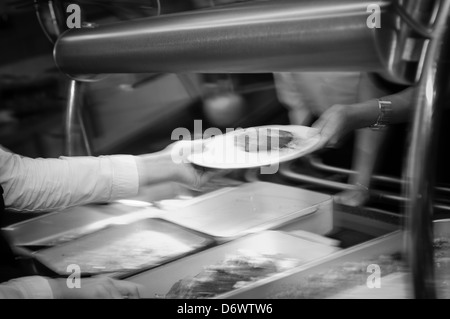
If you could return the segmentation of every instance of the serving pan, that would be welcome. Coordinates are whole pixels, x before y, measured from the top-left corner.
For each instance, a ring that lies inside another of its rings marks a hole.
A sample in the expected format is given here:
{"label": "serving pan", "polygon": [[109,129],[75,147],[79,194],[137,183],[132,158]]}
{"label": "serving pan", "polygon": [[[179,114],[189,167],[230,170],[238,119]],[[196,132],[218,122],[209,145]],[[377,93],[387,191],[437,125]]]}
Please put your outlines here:
{"label": "serving pan", "polygon": [[[270,278],[266,279],[240,290],[221,295],[220,298],[229,299],[249,299],[256,298],[260,299],[289,298],[320,298],[324,296],[328,299],[408,299],[413,298],[412,276],[402,256],[404,247],[404,231],[398,230],[363,243],[337,252],[287,271],[277,278]],[[445,257],[439,261],[439,256],[435,254],[436,271],[435,286],[438,298],[448,299],[450,295],[447,283],[450,278],[448,261]],[[433,225],[434,231],[434,238],[448,240],[450,236],[450,219],[435,220]],[[367,283],[374,272],[367,269],[379,261],[381,279],[379,289],[370,289]],[[345,278],[336,279],[335,276],[339,275],[339,270],[347,268],[349,274],[358,274],[358,276],[349,276]],[[323,286],[310,280],[320,279]],[[336,282],[341,287],[336,288]],[[325,276],[331,276],[328,280]]]}
{"label": "serving pan", "polygon": [[117,200],[110,203],[91,204],[87,205],[73,207],[43,214],[42,215],[25,221],[10,225],[2,229],[9,238],[11,243],[16,246],[32,248],[58,245],[118,223],[121,224],[128,222],[134,218],[143,218],[156,217],[160,214],[164,213],[159,204],[162,201],[177,199],[178,205],[186,205],[190,201],[202,194],[199,192],[194,192],[176,183],[168,182],[149,186],[142,188],[138,196],[124,200]]}
{"label": "serving pan", "polygon": [[224,242],[238,238],[248,234],[266,230],[276,229],[286,225],[314,215],[318,215],[320,210],[321,215],[327,215],[328,223],[332,223],[332,201],[331,196],[306,190],[300,188],[265,182],[252,182],[236,187],[224,189],[201,198],[187,206],[168,211],[160,218],[214,237],[218,242]]}
{"label": "serving pan", "polygon": [[2,228],[5,234],[13,245],[30,248],[35,247],[48,247],[61,244],[78,238],[106,227],[119,223],[125,223],[134,218],[152,217],[159,213],[158,209],[143,205],[139,207],[119,202],[115,202],[108,204],[104,204],[79,206],[53,212]]}
{"label": "serving pan", "polygon": [[56,273],[61,275],[68,274],[67,270],[69,265],[78,265],[83,276],[96,275],[106,275],[116,277],[152,268],[201,250],[214,244],[214,240],[203,235],[157,218],[149,218],[125,225],[115,225],[66,243],[37,251],[33,253],[35,259]]}
{"label": "serving pan", "polygon": [[[198,274],[207,266],[216,264],[222,261],[228,256],[243,251],[260,254],[279,255],[296,260],[300,264],[304,264],[341,250],[337,247],[314,242],[278,231],[264,231],[254,234],[250,234],[229,242],[222,244],[151,270],[127,277],[126,280],[140,284],[143,287],[140,292],[141,298],[164,298],[174,284],[181,280]],[[247,288],[237,288],[232,293],[236,293]],[[274,274],[272,277],[280,276],[280,274]]]}

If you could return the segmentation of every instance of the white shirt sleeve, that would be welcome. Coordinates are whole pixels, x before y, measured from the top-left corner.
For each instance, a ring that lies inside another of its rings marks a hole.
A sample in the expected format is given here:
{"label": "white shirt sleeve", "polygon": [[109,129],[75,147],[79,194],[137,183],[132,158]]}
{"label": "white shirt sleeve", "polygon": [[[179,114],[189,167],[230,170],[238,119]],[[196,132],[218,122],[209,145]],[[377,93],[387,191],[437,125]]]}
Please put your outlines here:
{"label": "white shirt sleeve", "polygon": [[137,195],[139,187],[139,178],[135,157],[130,155],[121,155],[94,157],[61,157],[57,159],[32,159],[13,154],[0,149],[0,182],[4,190],[5,208],[21,211],[32,211],[36,212],[62,209],[73,206],[99,202],[108,202],[112,200],[129,197]]}
{"label": "white shirt sleeve", "polygon": [[32,276],[30,277],[24,277],[17,279],[12,280],[8,282],[0,284],[0,299],[54,299],[54,296],[52,290],[48,281],[46,278],[38,276]]}

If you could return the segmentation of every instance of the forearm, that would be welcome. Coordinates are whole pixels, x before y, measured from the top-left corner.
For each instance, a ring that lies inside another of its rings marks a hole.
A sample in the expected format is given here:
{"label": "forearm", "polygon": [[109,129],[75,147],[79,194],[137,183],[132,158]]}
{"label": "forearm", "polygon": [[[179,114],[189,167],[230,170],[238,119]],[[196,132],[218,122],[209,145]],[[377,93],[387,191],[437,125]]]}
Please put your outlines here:
{"label": "forearm", "polygon": [[180,180],[179,165],[175,164],[171,157],[169,152],[162,151],[157,153],[142,155],[136,157],[137,168],[139,173],[139,182],[140,186],[143,186],[168,181],[174,181],[176,182]]}
{"label": "forearm", "polygon": [[138,172],[135,157],[129,156],[116,156],[97,158],[89,157],[50,159],[35,159],[27,158],[1,151],[1,166],[0,181],[4,190],[5,203],[7,208],[22,211],[44,211],[60,209],[72,206],[96,202],[107,202],[115,199],[133,196],[138,193],[139,181]]}
{"label": "forearm", "polygon": [[[349,119],[348,123],[351,127],[352,130],[368,127],[374,124],[377,120],[380,113],[377,99],[373,99],[364,102],[351,105],[348,106],[348,111],[347,115]],[[409,121],[411,114],[413,110],[412,106],[415,88],[411,87],[399,93],[383,97],[383,99],[388,100],[392,102],[392,111],[390,117],[391,124],[400,123]]]}

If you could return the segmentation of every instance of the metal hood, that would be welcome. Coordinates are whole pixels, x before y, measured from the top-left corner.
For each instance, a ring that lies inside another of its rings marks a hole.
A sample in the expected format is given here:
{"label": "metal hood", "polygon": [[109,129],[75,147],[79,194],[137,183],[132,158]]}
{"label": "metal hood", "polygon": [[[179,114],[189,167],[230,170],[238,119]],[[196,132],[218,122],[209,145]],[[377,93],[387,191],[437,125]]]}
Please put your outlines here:
{"label": "metal hood", "polygon": [[[399,53],[397,49],[399,42],[396,20],[390,1],[336,0],[299,0],[293,1],[259,1],[254,3],[207,10],[193,11],[104,25],[93,28],[72,29],[62,34],[55,45],[54,54],[55,62],[63,72],[73,75],[78,74],[132,73],[253,73],[307,71],[369,71],[383,73],[394,82],[409,83],[417,76],[403,67],[398,68]],[[370,15],[369,6],[376,4],[381,8],[381,28],[368,28],[367,21]]]}

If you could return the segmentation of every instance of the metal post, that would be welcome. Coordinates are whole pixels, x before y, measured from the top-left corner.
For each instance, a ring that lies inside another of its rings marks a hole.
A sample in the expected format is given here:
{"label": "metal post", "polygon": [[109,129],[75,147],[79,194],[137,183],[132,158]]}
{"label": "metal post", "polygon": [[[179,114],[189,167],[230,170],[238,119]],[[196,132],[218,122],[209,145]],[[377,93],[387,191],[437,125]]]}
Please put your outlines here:
{"label": "metal post", "polygon": [[[88,156],[92,155],[90,145],[83,121],[81,117],[81,112],[83,92],[83,87],[84,83],[75,80],[71,80],[69,85],[68,98],[66,109],[65,132],[65,154],[68,156],[72,156],[77,155],[75,148],[77,144],[75,140],[77,130],[79,130],[82,135],[85,150]],[[79,123],[79,127],[77,127],[77,123]]]}
{"label": "metal post", "polygon": [[432,227],[433,213],[433,190],[435,182],[434,171],[437,148],[437,142],[440,124],[442,109],[448,101],[446,93],[450,77],[449,63],[445,60],[449,55],[449,34],[448,30],[450,7],[450,1],[442,1],[439,12],[429,44],[424,63],[423,72],[417,90],[415,100],[415,112],[413,124],[411,144],[407,159],[407,166],[405,172],[405,190],[408,200],[406,208],[406,225],[405,240],[406,250],[413,277],[414,297],[422,299],[436,298],[434,279],[433,231]]}

